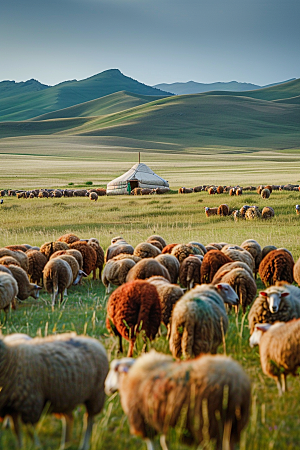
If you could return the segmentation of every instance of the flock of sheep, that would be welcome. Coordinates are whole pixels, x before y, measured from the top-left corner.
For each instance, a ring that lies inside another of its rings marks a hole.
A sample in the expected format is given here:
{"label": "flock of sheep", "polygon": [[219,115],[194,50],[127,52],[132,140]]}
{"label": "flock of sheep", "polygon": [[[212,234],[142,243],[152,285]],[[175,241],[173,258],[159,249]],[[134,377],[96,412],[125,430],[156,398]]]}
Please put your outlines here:
{"label": "flock of sheep", "polygon": [[[120,392],[122,406],[128,418],[131,432],[145,439],[149,450],[153,450],[153,436],[159,433],[163,450],[167,449],[166,437],[168,430],[183,420],[184,438],[189,443],[204,444],[212,441],[218,449],[233,449],[249,419],[251,399],[251,387],[249,378],[240,364],[229,357],[216,354],[219,346],[223,343],[228,329],[228,315],[233,307],[237,315],[240,307],[244,315],[249,309],[250,345],[259,345],[262,370],[268,376],[276,380],[280,395],[286,390],[286,375],[295,375],[300,362],[299,332],[300,326],[300,289],[292,283],[300,284],[300,258],[295,264],[292,254],[286,249],[269,246],[263,248],[254,240],[246,240],[240,246],[222,242],[205,245],[195,241],[184,244],[174,243],[168,245],[160,235],[154,235],[134,247],[121,237],[114,238],[105,253],[96,238],[82,239],[73,234],[65,234],[55,241],[45,243],[39,248],[23,244],[0,248],[0,309],[6,310],[30,296],[37,298],[42,287],[50,294],[53,309],[69,287],[92,273],[94,279],[101,278],[109,296],[107,303],[107,329],[119,339],[119,352],[123,353],[123,339],[130,341],[127,357],[112,361],[110,369],[105,349],[98,340],[69,333],[33,339],[26,335],[13,334],[0,338],[0,418],[12,420],[20,447],[22,443],[20,420],[25,424],[35,425],[39,420],[46,403],[50,401],[50,412],[61,414],[63,421],[62,449],[70,439],[73,419],[72,411],[78,404],[85,403],[88,419],[81,449],[88,450],[94,417],[103,409],[106,393]],[[151,351],[136,359],[132,358],[137,337],[140,333],[146,347],[161,331],[161,322],[166,326],[171,356]],[[258,273],[266,288],[256,297],[256,280]],[[24,358],[31,362],[24,369]]]}

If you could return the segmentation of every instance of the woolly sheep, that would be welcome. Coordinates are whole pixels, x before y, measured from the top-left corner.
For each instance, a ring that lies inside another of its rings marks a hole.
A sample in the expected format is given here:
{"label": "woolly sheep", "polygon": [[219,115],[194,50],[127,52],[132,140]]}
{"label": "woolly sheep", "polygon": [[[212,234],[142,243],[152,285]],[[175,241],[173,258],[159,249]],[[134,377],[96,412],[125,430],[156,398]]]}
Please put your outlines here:
{"label": "woolly sheep", "polygon": [[41,287],[36,284],[32,283],[29,281],[27,273],[20,267],[14,265],[10,265],[9,268],[10,272],[17,282],[18,286],[18,291],[17,298],[22,301],[26,299],[30,296],[36,299],[39,297],[39,292],[41,288]]}
{"label": "woolly sheep", "polygon": [[[95,339],[84,336],[77,336],[74,332],[42,338],[27,339],[23,337],[9,339],[9,335],[4,339],[0,339],[0,353],[2,363],[0,369],[0,382],[2,389],[0,404],[0,418],[8,414],[12,416],[14,423],[19,445],[22,445],[21,429],[19,425],[19,418],[25,424],[29,423],[35,425],[39,420],[47,402],[51,403],[51,412],[62,415],[67,421],[65,436],[70,437],[72,428],[73,420],[72,412],[77,405],[85,403],[87,415],[87,426],[80,450],[88,450],[94,418],[103,408],[105,398],[104,387],[104,381],[108,372],[108,362],[105,350],[102,344]],[[65,440],[63,438],[61,448],[64,448]]]}
{"label": "woolly sheep", "polygon": [[175,246],[174,246],[171,252],[171,255],[175,256],[178,259],[179,263],[183,263],[181,262],[190,255],[194,253],[192,245],[186,244],[179,244]]}
{"label": "woolly sheep", "polygon": [[254,332],[254,327],[256,323],[274,323],[277,321],[287,322],[295,318],[300,318],[300,289],[297,287],[289,284],[285,284],[280,286],[271,286],[263,291],[261,291],[251,307],[248,317],[249,321],[250,333]]}
{"label": "woolly sheep", "polygon": [[167,254],[165,253],[171,254],[173,248],[177,245],[178,245],[177,243],[173,243],[171,244],[167,244],[162,251],[162,254]]}
{"label": "woolly sheep", "polygon": [[89,195],[90,200],[93,201],[97,201],[98,199],[98,194],[95,192],[90,192]]}
{"label": "woolly sheep", "polygon": [[[110,395],[119,389],[123,409],[128,418],[131,433],[141,437],[146,441],[148,450],[153,450],[154,446],[152,442],[153,436],[157,433],[161,435],[160,440],[163,449],[167,449],[166,436],[169,430],[179,423],[189,437],[187,441],[191,444],[209,445],[214,442],[216,450],[234,448],[239,442],[241,432],[248,422],[250,412],[251,396],[251,386],[249,378],[239,364],[229,357],[221,355],[206,355],[191,361],[174,362],[170,356],[152,351],[136,360],[127,358],[112,361],[110,371],[105,383],[105,392]],[[224,397],[228,402],[224,409]],[[181,420],[185,418],[183,426]]]}
{"label": "woolly sheep", "polygon": [[241,268],[246,270],[249,274],[249,275],[253,277],[253,274],[248,264],[245,263],[241,261],[234,261],[225,264],[222,266],[220,268],[215,274],[212,281],[212,284],[218,284],[224,276],[232,270],[237,268]]}
{"label": "woolly sheep", "polygon": [[184,292],[178,285],[170,283],[168,280],[163,277],[159,276],[152,276],[147,281],[155,286],[157,290],[161,304],[162,312],[162,322],[167,328],[172,314],[173,308],[176,302],[183,296]]}
{"label": "woolly sheep", "polygon": [[155,287],[146,281],[142,280],[134,280],[120,286],[113,292],[109,298],[107,306],[107,314],[106,325],[108,330],[119,337],[119,351],[123,353],[122,341],[122,337],[130,342],[127,356],[132,357],[137,334],[142,330],[144,330],[146,337],[152,341],[155,337],[159,328],[161,320],[161,306],[158,294]]}
{"label": "woolly sheep", "polygon": [[73,281],[72,284],[75,285],[79,284],[81,281],[82,277],[87,276],[84,271],[79,268],[79,266],[78,262],[75,257],[69,254],[63,254],[56,257],[67,262],[69,265],[71,269],[73,277]]}
{"label": "woolly sheep", "polygon": [[60,295],[60,301],[63,302],[63,295],[66,289],[72,285],[73,281],[73,276],[72,271],[69,264],[61,259],[57,258],[53,258],[47,262],[43,272],[43,279],[45,290],[51,295],[52,307],[53,308],[55,304],[57,296]]}
{"label": "woolly sheep", "polygon": [[160,254],[154,259],[157,261],[161,264],[168,270],[170,277],[170,282],[176,284],[178,279],[179,274],[180,266],[178,259],[174,256],[169,254]]}
{"label": "woolly sheep", "polygon": [[23,245],[9,245],[4,247],[12,251],[20,251],[27,252],[28,249],[27,246]]}
{"label": "woolly sheep", "polygon": [[278,249],[276,248],[278,247],[271,245],[269,245],[262,248],[262,259],[266,258],[265,257],[270,251]]}
{"label": "woolly sheep", "polygon": [[269,189],[264,188],[261,192],[261,198],[266,199],[268,199],[270,197],[270,193]]}
{"label": "woolly sheep", "polygon": [[0,258],[0,264],[6,266],[13,265],[17,265],[15,266],[21,267],[20,263],[14,258],[10,256],[4,256]]}
{"label": "woolly sheep", "polygon": [[259,274],[262,281],[266,287],[274,284],[278,281],[285,281],[288,283],[293,283],[293,272],[294,262],[293,258],[290,253],[284,249],[277,249],[268,253],[261,262],[259,268]]}
{"label": "woolly sheep", "polygon": [[65,250],[69,248],[69,245],[64,242],[58,241],[51,241],[53,242],[48,242],[43,244],[40,248],[40,250],[46,257],[48,261],[50,257],[50,256],[57,251],[61,250]]}
{"label": "woolly sheep", "polygon": [[223,340],[228,327],[228,320],[224,304],[224,301],[232,305],[238,305],[238,296],[229,285],[221,283],[215,286],[211,285],[199,285],[189,291],[175,304],[172,315],[171,322],[171,328],[169,345],[172,356],[180,360],[181,354],[186,358],[191,358],[202,353],[216,353],[218,347]]}
{"label": "woolly sheep", "polygon": [[150,242],[151,244],[151,241],[158,241],[162,244],[163,248],[167,245],[165,240],[159,235],[152,235],[147,238],[146,242]]}
{"label": "woolly sheep", "polygon": [[255,266],[254,272],[255,274],[255,278],[257,278],[257,275],[259,268],[260,263],[262,259],[262,251],[261,247],[257,241],[253,239],[247,239],[249,240],[245,240],[241,245],[241,249],[242,248],[248,251],[252,256],[254,260]]}
{"label": "woolly sheep", "polygon": [[32,282],[36,284],[40,284],[43,277],[43,271],[46,264],[47,263],[47,259],[45,255],[41,252],[36,250],[31,250],[26,253],[28,258],[28,274],[31,281]]}
{"label": "woolly sheep", "polygon": [[235,222],[239,221],[239,219],[243,219],[245,218],[239,210],[234,210],[232,213],[232,215],[234,219]]}
{"label": "woolly sheep", "polygon": [[98,268],[99,270],[99,279],[101,279],[101,273],[103,268],[104,260],[104,252],[99,242],[96,238],[90,238],[87,242],[87,244],[95,250],[97,257],[95,265],[93,269],[93,278],[95,281],[96,277],[96,272]]}
{"label": "woolly sheep", "polygon": [[241,196],[243,192],[241,187],[237,187],[239,188],[236,188],[235,193],[236,194],[234,195]]}
{"label": "woolly sheep", "polygon": [[135,247],[134,252],[133,254],[141,258],[154,258],[159,254],[162,252],[155,246],[147,242],[142,242]]}
{"label": "woolly sheep", "polygon": [[119,286],[126,282],[126,278],[129,271],[136,263],[131,259],[125,258],[127,259],[117,260],[110,259],[104,267],[102,274],[102,282],[107,289],[105,292],[110,293],[111,289],[111,285]]}
{"label": "woolly sheep", "polygon": [[231,258],[226,255],[221,251],[216,249],[217,250],[211,250],[207,253],[204,256],[201,267],[201,273],[200,271],[201,277],[201,283],[211,283],[215,274],[219,269],[223,265],[232,261]]}
{"label": "woolly sheep", "polygon": [[57,241],[64,242],[68,244],[70,244],[74,242],[79,241],[80,239],[78,236],[71,233],[68,233],[61,236],[57,239]]}
{"label": "woolly sheep", "polygon": [[250,252],[238,246],[236,246],[228,244],[228,245],[224,246],[221,251],[231,259],[231,260],[236,261],[240,261],[244,262],[249,265],[253,273],[255,270],[255,262]]}
{"label": "woolly sheep", "polygon": [[159,263],[156,259],[150,258],[145,258],[140,261],[133,266],[129,271],[126,278],[126,282],[131,281],[138,279],[144,280],[151,277],[155,275],[162,276],[170,281],[170,276],[168,271],[165,266]]}
{"label": "woolly sheep", "polygon": [[249,220],[253,220],[261,217],[261,213],[258,207],[254,206],[252,206],[246,210],[245,215],[245,219]]}
{"label": "woolly sheep", "polygon": [[134,247],[124,241],[116,241],[109,246],[106,251],[104,259],[105,263],[109,260],[120,254],[125,254],[125,253],[133,255],[134,251]]}
{"label": "woolly sheep", "polygon": [[0,271],[0,310],[2,309],[6,312],[8,312],[10,305],[14,306],[15,298],[17,296],[18,292],[18,286],[16,281],[13,276],[7,273]]}
{"label": "woolly sheep", "polygon": [[194,246],[192,247],[197,247],[202,253],[203,257],[207,252],[206,248],[202,243],[195,241],[191,241],[187,244]]}
{"label": "woolly sheep", "polygon": [[71,244],[69,245],[70,249],[74,249],[79,251],[82,255],[83,259],[83,266],[82,268],[84,272],[88,275],[94,270],[96,269],[97,261],[97,253],[95,249],[86,242],[79,241]]}
{"label": "woolly sheep", "polygon": [[179,279],[180,285],[188,289],[188,290],[193,288],[195,284],[200,284],[201,274],[200,275],[201,270],[201,266],[202,262],[198,256],[191,255],[184,259],[180,266]]}
{"label": "woolly sheep", "polygon": [[221,216],[228,216],[230,211],[229,210],[229,206],[226,204],[222,204],[218,207],[217,212],[217,214]]}
{"label": "woolly sheep", "polygon": [[217,194],[222,194],[224,191],[223,185],[222,187],[221,185],[217,187]]}
{"label": "woolly sheep", "polygon": [[119,260],[126,259],[130,259],[136,263],[142,260],[138,257],[130,254],[125,253],[121,253],[114,257],[112,259],[116,261]]}
{"label": "woolly sheep", "polygon": [[278,322],[272,325],[268,323],[260,324],[256,324],[254,331],[250,338],[250,346],[259,345],[260,357],[262,369],[265,374],[276,381],[280,396],[287,390],[286,378],[288,374],[297,375],[297,370],[300,365],[300,319],[290,321],[286,323],[282,322]]}
{"label": "woolly sheep", "polygon": [[12,251],[8,249],[4,248],[0,248],[0,258],[4,256],[8,256],[12,257],[16,260],[17,260],[21,267],[27,272],[28,270],[28,259],[27,254],[22,251]]}
{"label": "woolly sheep", "polygon": [[204,207],[205,211],[206,218],[207,217],[211,217],[209,216],[217,215],[218,213],[218,207],[211,208],[207,207]]}
{"label": "woolly sheep", "polygon": [[83,258],[81,252],[75,249],[69,249],[65,250],[61,250],[56,252],[51,255],[50,259],[63,255],[70,255],[74,257],[76,259],[79,266],[79,269],[82,270],[83,268]]}
{"label": "woolly sheep", "polygon": [[269,219],[275,216],[275,212],[273,208],[269,206],[267,206],[263,208],[262,211],[261,215],[262,219]]}
{"label": "woolly sheep", "polygon": [[250,208],[252,207],[248,205],[244,205],[239,209],[241,210],[239,210],[243,218],[245,218],[246,211]]}

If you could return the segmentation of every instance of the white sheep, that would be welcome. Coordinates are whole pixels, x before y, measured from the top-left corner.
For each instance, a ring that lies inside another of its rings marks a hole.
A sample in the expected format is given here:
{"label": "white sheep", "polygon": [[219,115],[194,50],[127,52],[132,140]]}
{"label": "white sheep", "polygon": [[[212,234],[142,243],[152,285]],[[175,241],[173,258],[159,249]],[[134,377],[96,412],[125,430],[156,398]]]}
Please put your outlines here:
{"label": "white sheep", "polygon": [[109,395],[119,390],[123,409],[128,418],[131,433],[140,436],[146,441],[148,450],[154,450],[152,440],[154,435],[159,433],[162,449],[167,450],[166,437],[169,429],[173,428],[180,423],[183,430],[183,434],[188,437],[188,442],[207,446],[212,443],[216,444],[216,450],[233,448],[239,442],[241,432],[247,423],[249,418],[251,398],[251,386],[249,378],[239,364],[229,357],[218,355],[205,355],[194,360],[174,362],[170,356],[151,351],[137,359],[127,358],[112,361],[110,371],[105,382],[105,392]]}
{"label": "white sheep", "polygon": [[35,424],[39,421],[46,403],[49,402],[51,412],[63,415],[67,420],[66,432],[62,440],[62,448],[65,443],[65,437],[70,438],[73,420],[72,411],[78,404],[85,404],[87,412],[87,427],[81,447],[82,450],[88,449],[93,424],[94,416],[101,411],[105,400],[104,381],[108,371],[108,362],[105,350],[102,344],[95,339],[84,336],[78,336],[74,333],[67,333],[59,335],[32,339],[23,335],[0,338],[0,383],[1,387],[0,406],[0,417],[11,415],[20,448],[22,444],[21,429],[19,425],[19,419],[25,424]]}
{"label": "white sheep", "polygon": [[259,345],[260,357],[262,369],[266,375],[276,380],[278,389],[280,395],[287,390],[286,378],[288,374],[297,375],[297,369],[300,365],[300,319],[287,322],[278,322],[272,325],[268,323],[260,324],[256,324],[253,332],[250,338],[250,346]]}

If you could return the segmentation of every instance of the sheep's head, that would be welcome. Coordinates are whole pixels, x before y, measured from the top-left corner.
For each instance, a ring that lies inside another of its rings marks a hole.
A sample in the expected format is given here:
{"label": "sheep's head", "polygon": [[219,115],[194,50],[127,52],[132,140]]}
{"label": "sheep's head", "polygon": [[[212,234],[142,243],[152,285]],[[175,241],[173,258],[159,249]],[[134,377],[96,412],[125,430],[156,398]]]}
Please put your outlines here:
{"label": "sheep's head", "polygon": [[262,336],[271,326],[271,324],[267,323],[257,323],[251,336],[250,337],[249,341],[250,347],[255,347],[253,346],[259,345]]}
{"label": "sheep's head", "polygon": [[131,366],[135,363],[135,358],[126,358],[118,359],[120,360],[115,359],[111,362],[110,369],[105,381],[105,392],[108,396],[119,390],[120,378],[120,374],[126,374],[129,370]]}
{"label": "sheep's head", "polygon": [[218,292],[222,298],[225,304],[226,303],[232,305],[238,305],[239,303],[239,299],[236,292],[234,290],[228,283],[220,283],[216,285],[216,287]]}
{"label": "sheep's head", "polygon": [[277,313],[280,305],[281,299],[289,295],[289,291],[283,291],[277,288],[273,289],[272,288],[265,291],[260,292],[260,295],[264,297],[268,303],[269,309],[271,313]]}

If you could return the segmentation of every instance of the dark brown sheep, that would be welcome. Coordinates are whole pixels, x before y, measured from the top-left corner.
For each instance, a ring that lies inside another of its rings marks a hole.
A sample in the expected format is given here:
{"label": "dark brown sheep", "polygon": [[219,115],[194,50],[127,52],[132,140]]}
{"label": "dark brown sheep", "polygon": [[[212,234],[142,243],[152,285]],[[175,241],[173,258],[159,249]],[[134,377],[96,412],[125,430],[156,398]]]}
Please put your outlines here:
{"label": "dark brown sheep", "polygon": [[172,283],[176,284],[178,279],[179,274],[180,266],[179,262],[175,256],[168,254],[160,254],[154,259],[156,260],[165,267],[168,271],[170,276],[171,282]]}
{"label": "dark brown sheep", "polygon": [[103,268],[104,260],[104,252],[99,242],[96,238],[90,238],[87,243],[87,244],[95,250],[97,257],[96,263],[94,268],[93,269],[93,277],[94,281],[97,278],[96,273],[97,269],[99,269],[99,279],[101,279],[101,273]]}
{"label": "dark brown sheep", "polygon": [[293,283],[293,273],[294,261],[292,256],[287,250],[283,249],[277,249],[268,253],[261,262],[259,266],[259,274],[262,281],[266,287],[273,285],[279,281],[284,281],[291,284]]}
{"label": "dark brown sheep", "polygon": [[227,204],[221,204],[218,208],[217,213],[218,215],[223,216],[228,216],[230,212],[229,207]]}
{"label": "dark brown sheep", "polygon": [[132,357],[137,334],[143,329],[148,339],[153,340],[157,334],[161,321],[161,305],[157,290],[154,285],[142,280],[135,280],[128,283],[123,284],[114,291],[109,298],[107,306],[107,314],[106,325],[108,330],[119,337],[119,350],[123,353],[122,342],[122,337],[130,342],[130,344],[127,356]]}
{"label": "dark brown sheep", "polygon": [[65,250],[69,248],[69,245],[64,242],[56,241],[52,241],[54,242],[49,242],[45,243],[41,246],[40,251],[46,256],[47,260],[49,260],[51,255],[57,251],[61,250]]}
{"label": "dark brown sheep", "polygon": [[219,250],[211,250],[204,255],[201,267],[201,284],[205,283],[208,284],[212,282],[214,276],[221,266],[232,261],[229,257]]}
{"label": "dark brown sheep", "polygon": [[85,242],[78,241],[71,244],[69,245],[70,249],[74,249],[79,250],[83,257],[83,270],[88,276],[95,268],[96,270],[97,258],[97,254],[94,248]]}
{"label": "dark brown sheep", "polygon": [[47,262],[47,258],[46,257],[42,252],[35,250],[31,250],[26,253],[28,258],[29,267],[28,268],[28,274],[30,278],[31,282],[41,285],[42,283],[43,275],[43,271],[45,266]]}
{"label": "dark brown sheep", "polygon": [[145,258],[140,261],[128,272],[126,280],[127,282],[132,281],[138,279],[142,279],[144,280],[151,277],[156,275],[165,277],[169,281],[171,281],[169,273],[167,269],[161,264],[156,260],[152,258]]}

